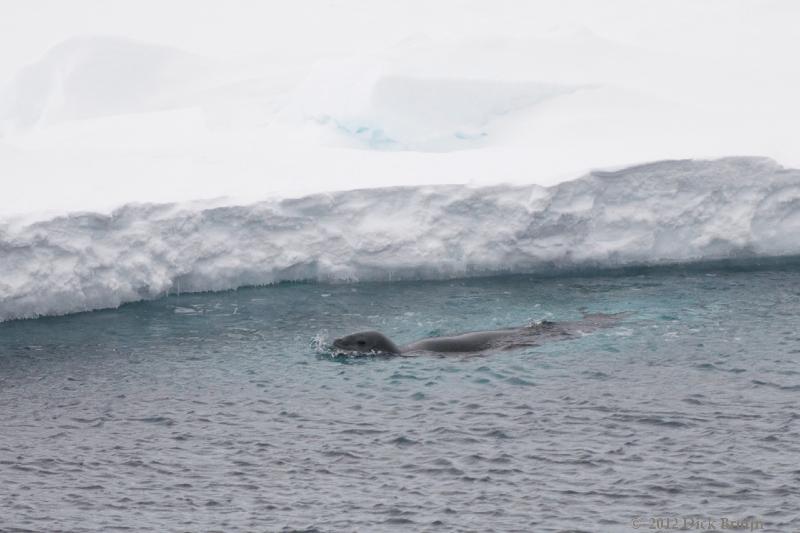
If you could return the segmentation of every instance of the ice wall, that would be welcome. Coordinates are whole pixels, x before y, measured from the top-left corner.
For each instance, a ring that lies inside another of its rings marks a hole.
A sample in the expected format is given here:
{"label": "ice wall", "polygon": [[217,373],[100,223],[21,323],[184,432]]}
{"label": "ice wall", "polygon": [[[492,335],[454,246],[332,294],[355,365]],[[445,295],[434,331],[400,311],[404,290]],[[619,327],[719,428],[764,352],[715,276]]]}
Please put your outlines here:
{"label": "ice wall", "polygon": [[800,172],[761,158],[728,158],[711,161],[664,161],[611,172],[598,172],[550,187],[501,185],[492,187],[442,186],[401,187],[347,191],[237,206],[197,204],[128,205],[109,214],[79,213],[34,223],[8,220],[0,226],[0,320],[66,313],[110,307],[171,292],[219,290],[291,280],[330,280],[337,281],[418,279],[521,272],[547,272],[563,268],[655,264],[748,256],[800,254]]}

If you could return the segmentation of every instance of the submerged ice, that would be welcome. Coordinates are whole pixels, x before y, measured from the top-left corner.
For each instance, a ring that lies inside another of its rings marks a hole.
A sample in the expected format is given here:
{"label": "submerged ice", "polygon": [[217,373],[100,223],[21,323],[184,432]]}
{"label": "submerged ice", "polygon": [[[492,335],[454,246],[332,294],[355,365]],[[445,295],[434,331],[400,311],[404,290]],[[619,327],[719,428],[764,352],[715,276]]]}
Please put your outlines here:
{"label": "submerged ice", "polygon": [[454,185],[385,188],[347,191],[224,207],[207,204],[130,204],[107,214],[79,213],[32,223],[8,219],[0,224],[0,320],[100,309],[180,291],[209,291],[294,280],[382,280],[460,277],[494,273],[545,272],[561,268],[670,263],[747,256],[775,256],[800,254],[800,170],[788,169],[764,158],[728,158],[710,161],[663,161],[610,172],[596,171],[578,179],[549,187],[504,185],[480,187]]}

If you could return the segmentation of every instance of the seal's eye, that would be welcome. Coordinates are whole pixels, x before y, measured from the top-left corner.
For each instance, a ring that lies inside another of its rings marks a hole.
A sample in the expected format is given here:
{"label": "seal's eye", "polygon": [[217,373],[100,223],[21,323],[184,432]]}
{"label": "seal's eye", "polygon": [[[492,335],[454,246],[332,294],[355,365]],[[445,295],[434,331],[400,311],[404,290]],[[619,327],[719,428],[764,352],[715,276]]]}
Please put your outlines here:
{"label": "seal's eye", "polygon": [[357,343],[359,346],[363,346],[366,345],[366,341],[364,340],[361,340],[357,341]]}

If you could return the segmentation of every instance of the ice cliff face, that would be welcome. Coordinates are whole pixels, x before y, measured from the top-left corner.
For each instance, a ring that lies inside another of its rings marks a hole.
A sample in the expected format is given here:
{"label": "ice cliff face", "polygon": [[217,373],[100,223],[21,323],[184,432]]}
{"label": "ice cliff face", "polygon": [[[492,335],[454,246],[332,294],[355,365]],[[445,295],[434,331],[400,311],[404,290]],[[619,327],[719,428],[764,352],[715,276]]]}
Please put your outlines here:
{"label": "ice cliff face", "polygon": [[653,264],[734,257],[800,254],[800,170],[784,169],[768,158],[728,158],[711,161],[663,161],[612,172],[598,172],[551,187],[508,185],[478,188],[455,185],[387,188],[339,192],[239,206],[217,207],[207,204],[127,205],[108,215],[81,213],[28,224],[10,218],[0,223],[0,320],[75,312],[110,307],[171,292],[219,290],[291,280],[382,280],[434,278],[517,272],[544,272],[558,268]]}

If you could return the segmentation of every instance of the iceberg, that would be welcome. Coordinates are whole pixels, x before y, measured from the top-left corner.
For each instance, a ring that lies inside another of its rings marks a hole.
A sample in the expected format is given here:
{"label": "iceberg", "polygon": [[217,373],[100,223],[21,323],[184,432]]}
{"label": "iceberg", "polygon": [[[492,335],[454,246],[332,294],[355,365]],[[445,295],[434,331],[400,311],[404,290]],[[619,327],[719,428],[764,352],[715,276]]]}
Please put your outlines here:
{"label": "iceberg", "polygon": [[247,4],[235,10],[218,3],[183,3],[151,9],[123,3],[92,18],[66,6],[50,6],[51,25],[40,25],[41,10],[22,2],[7,11],[0,77],[0,321],[104,308],[177,291],[221,290],[293,280],[374,280],[446,277],[796,254],[798,217],[796,125],[800,119],[800,67],[784,58],[797,47],[797,3],[615,2],[613,8],[593,2],[509,2],[499,7],[448,0],[402,4],[382,0],[341,4],[316,0],[298,5]]}
{"label": "iceberg", "polygon": [[447,278],[507,273],[546,273],[562,269],[649,265],[730,258],[794,255],[800,253],[800,170],[784,168],[770,159],[750,157],[663,161],[611,171],[595,171],[577,179],[546,187],[539,185],[501,185],[481,187],[462,185],[418,186],[352,190],[264,201],[245,205],[223,205],[207,202],[126,205],[108,214],[83,212],[31,222],[19,217],[0,221],[0,321],[101,309],[181,291],[215,291],[298,280],[349,281]]}

